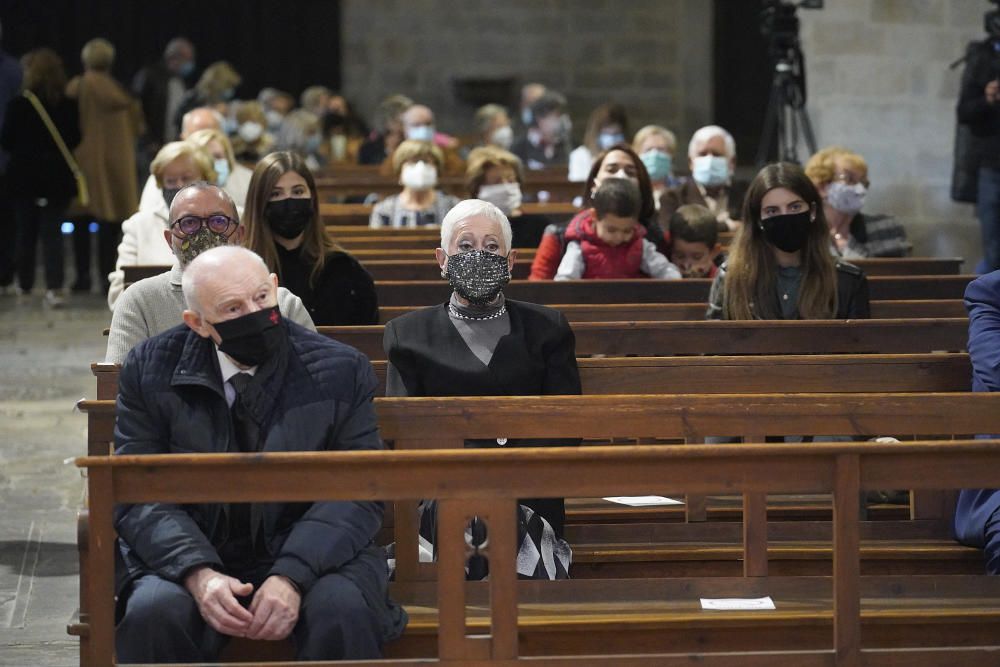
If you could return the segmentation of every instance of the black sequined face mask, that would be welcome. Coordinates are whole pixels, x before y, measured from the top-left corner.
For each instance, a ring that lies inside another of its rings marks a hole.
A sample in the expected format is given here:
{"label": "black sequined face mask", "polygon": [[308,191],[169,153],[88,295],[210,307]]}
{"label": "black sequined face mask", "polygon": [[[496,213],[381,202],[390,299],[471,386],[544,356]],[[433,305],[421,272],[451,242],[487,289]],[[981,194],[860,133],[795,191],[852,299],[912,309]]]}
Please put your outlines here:
{"label": "black sequined face mask", "polygon": [[503,288],[510,280],[507,256],[497,254],[484,250],[475,250],[448,256],[445,272],[451,286],[459,296],[476,305],[486,305],[495,300]]}

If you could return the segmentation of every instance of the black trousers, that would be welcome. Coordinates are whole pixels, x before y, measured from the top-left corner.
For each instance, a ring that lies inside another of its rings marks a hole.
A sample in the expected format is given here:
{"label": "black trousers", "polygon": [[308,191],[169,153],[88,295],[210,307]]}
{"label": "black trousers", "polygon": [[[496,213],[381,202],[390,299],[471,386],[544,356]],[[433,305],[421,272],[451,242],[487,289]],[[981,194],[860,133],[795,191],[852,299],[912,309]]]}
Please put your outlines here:
{"label": "black trousers", "polygon": [[[145,575],[135,582],[126,604],[124,614],[116,629],[116,645],[117,661],[121,663],[190,663],[213,662],[230,638],[209,627],[200,614],[193,598],[183,586],[152,575]],[[298,621],[291,636],[295,647],[297,660],[377,659],[381,656],[379,623],[375,613],[368,607],[359,588],[345,576],[334,573],[322,576],[302,598]]]}
{"label": "black trousers", "polygon": [[73,219],[74,227],[73,240],[76,271],[76,282],[74,287],[85,288],[91,284],[91,234],[89,228],[91,222],[95,222],[98,226],[97,236],[98,250],[98,264],[99,282],[106,291],[108,283],[108,275],[115,270],[117,255],[117,249],[120,242],[121,226],[120,222],[112,222],[96,220],[90,217],[79,217]]}
{"label": "black trousers", "polygon": [[13,205],[7,185],[7,176],[0,172],[0,235],[8,241],[0,244],[0,287],[6,287],[12,284],[14,279],[16,266],[16,256],[15,252],[16,244],[9,241],[16,238],[16,223]]}
{"label": "black trousers", "polygon": [[13,201],[17,228],[16,239],[17,273],[19,286],[26,292],[33,288],[35,279],[37,243],[40,237],[42,242],[46,288],[52,290],[63,288],[64,281],[64,256],[61,226],[68,201],[41,200],[18,198]]}

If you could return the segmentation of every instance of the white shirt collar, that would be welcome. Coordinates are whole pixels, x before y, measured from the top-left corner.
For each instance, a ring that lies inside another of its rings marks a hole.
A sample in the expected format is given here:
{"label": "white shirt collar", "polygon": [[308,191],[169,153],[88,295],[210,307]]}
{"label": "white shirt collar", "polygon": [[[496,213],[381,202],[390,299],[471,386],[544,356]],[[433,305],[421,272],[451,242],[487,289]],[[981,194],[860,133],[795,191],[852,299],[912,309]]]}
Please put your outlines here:
{"label": "white shirt collar", "polygon": [[236,366],[234,362],[223,352],[216,346],[216,349],[218,357],[224,386],[234,375],[243,372],[247,373],[252,376],[256,374],[257,366],[252,367],[248,369],[242,369]]}

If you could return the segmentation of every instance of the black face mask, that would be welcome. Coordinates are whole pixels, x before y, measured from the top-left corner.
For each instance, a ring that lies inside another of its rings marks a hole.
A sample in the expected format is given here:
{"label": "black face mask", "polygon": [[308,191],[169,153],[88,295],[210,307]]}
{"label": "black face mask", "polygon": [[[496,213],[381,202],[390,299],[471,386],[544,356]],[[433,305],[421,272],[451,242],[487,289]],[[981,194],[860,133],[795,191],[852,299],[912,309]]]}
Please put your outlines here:
{"label": "black face mask", "polygon": [[507,257],[483,250],[474,250],[448,256],[446,267],[446,275],[452,288],[459,296],[476,305],[486,305],[495,300],[503,288],[510,280],[510,275]]}
{"label": "black face mask", "polygon": [[268,202],[264,211],[264,216],[272,231],[279,236],[286,239],[293,239],[300,235],[313,217],[312,198],[290,198]]}
{"label": "black face mask", "polygon": [[241,364],[248,366],[257,366],[269,359],[281,348],[285,332],[280,324],[281,316],[278,307],[274,307],[250,313],[234,319],[212,324],[223,340],[219,345],[220,350]]}
{"label": "black face mask", "polygon": [[801,250],[808,239],[812,214],[809,210],[804,212],[774,216],[760,221],[760,227],[769,243],[781,250],[789,253]]}
{"label": "black face mask", "polygon": [[169,209],[172,204],[173,199],[180,190],[180,188],[162,188],[162,194],[168,208]]}

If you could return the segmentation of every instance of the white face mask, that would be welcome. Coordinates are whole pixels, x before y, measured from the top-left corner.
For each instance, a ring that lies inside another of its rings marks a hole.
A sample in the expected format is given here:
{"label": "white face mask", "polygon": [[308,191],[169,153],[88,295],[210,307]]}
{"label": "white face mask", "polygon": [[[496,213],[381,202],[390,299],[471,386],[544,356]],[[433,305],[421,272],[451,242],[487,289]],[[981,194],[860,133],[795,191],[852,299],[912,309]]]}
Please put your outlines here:
{"label": "white face mask", "polygon": [[692,176],[695,181],[706,187],[716,187],[724,185],[729,182],[731,175],[729,164],[729,160],[725,157],[711,155],[697,156],[693,159]]}
{"label": "white face mask", "polygon": [[336,160],[342,160],[345,158],[347,150],[347,138],[345,135],[335,134],[330,137],[329,142],[330,142],[331,156]]}
{"label": "white face mask", "polygon": [[253,121],[246,121],[239,126],[238,133],[241,138],[248,143],[253,143],[260,137],[263,131],[262,125]]}
{"label": "white face mask", "polygon": [[401,171],[401,182],[404,186],[414,190],[425,190],[432,189],[437,183],[437,170],[435,166],[420,160],[419,162],[404,164]]}
{"label": "white face mask", "polygon": [[863,207],[867,192],[867,188],[861,183],[850,185],[840,182],[833,182],[829,184],[827,191],[827,200],[831,207],[844,214],[853,215],[859,212]]}
{"label": "white face mask", "polygon": [[520,185],[516,182],[481,186],[477,194],[477,198],[491,203],[498,207],[505,215],[509,215],[515,210],[520,208],[522,201],[522,194]]}
{"label": "white face mask", "polygon": [[509,126],[502,126],[493,131],[490,137],[490,142],[506,150],[509,149],[513,141],[513,129]]}

